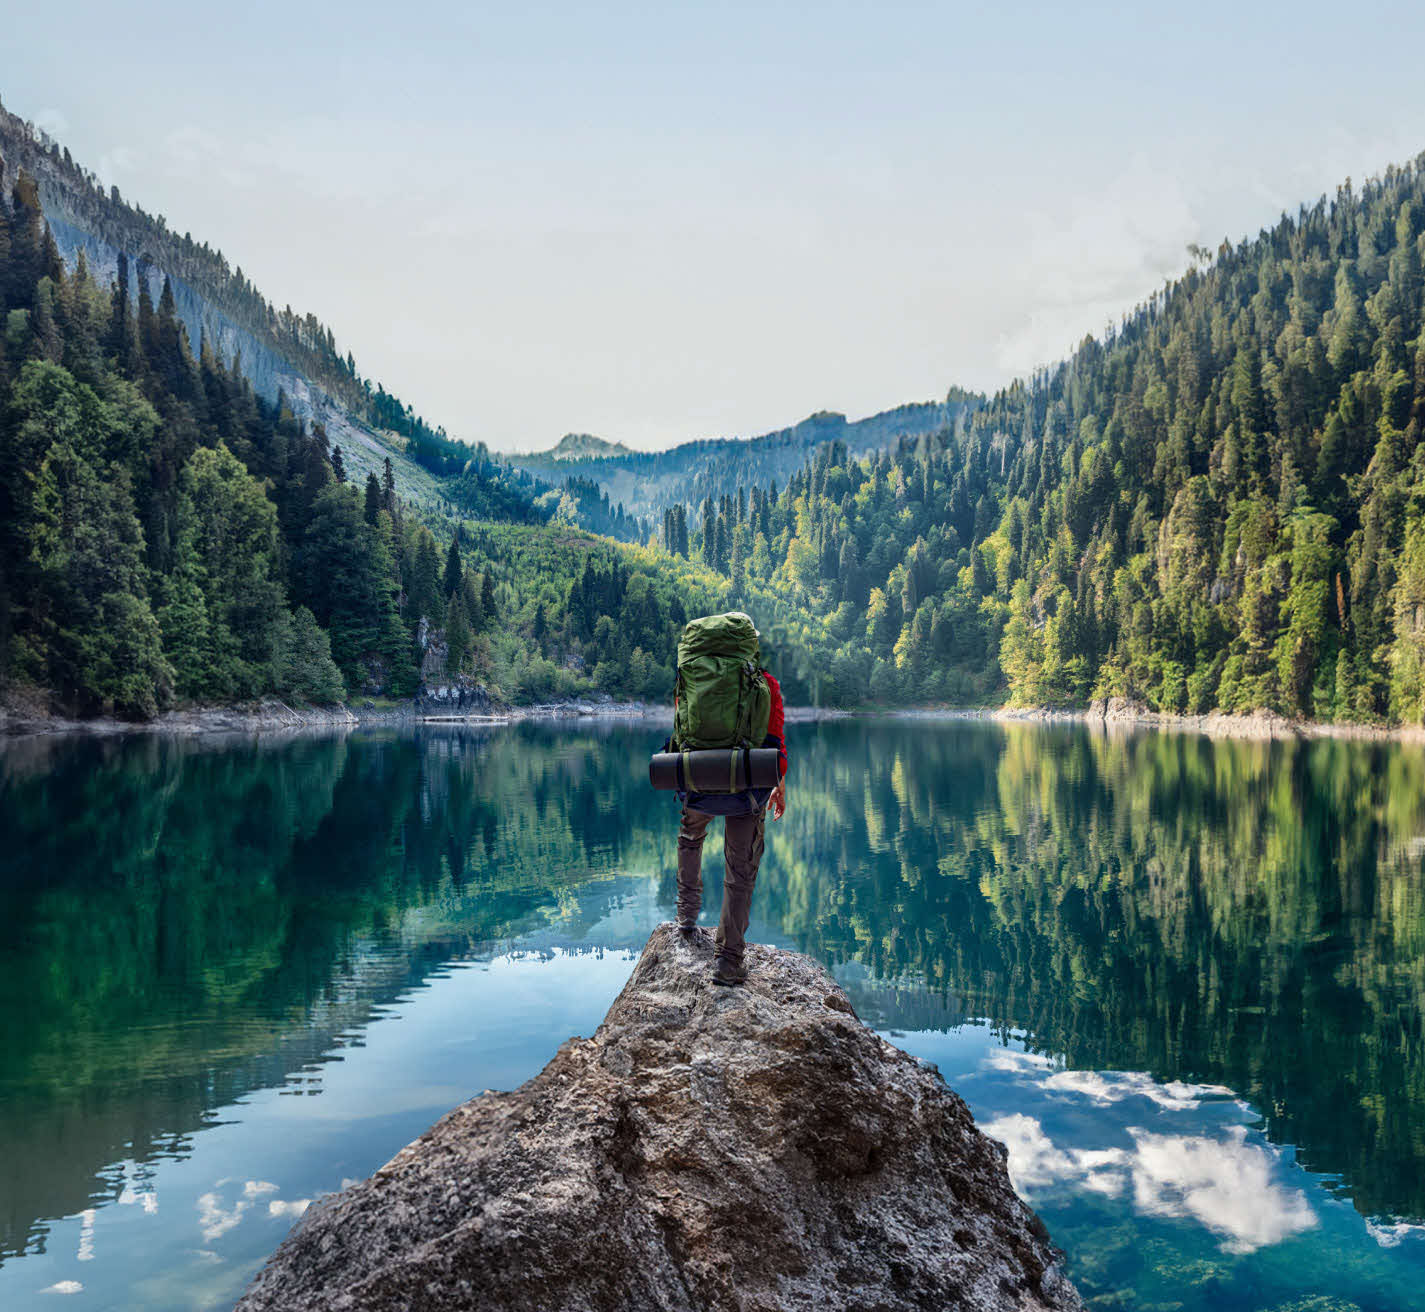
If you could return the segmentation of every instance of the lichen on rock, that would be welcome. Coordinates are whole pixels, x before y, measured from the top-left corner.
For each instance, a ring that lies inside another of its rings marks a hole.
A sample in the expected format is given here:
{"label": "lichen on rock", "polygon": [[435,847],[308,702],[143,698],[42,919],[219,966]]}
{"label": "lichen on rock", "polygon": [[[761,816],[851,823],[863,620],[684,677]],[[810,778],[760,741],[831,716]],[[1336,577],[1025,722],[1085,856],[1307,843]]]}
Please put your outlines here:
{"label": "lichen on rock", "polygon": [[483,1093],[455,1110],[366,1180],[311,1208],[239,1302],[238,1312],[521,1310],[732,1309],[1081,1309],[1080,1298],[1059,1270],[1044,1226],[1008,1183],[1003,1149],[976,1129],[968,1108],[935,1073],[861,1024],[845,994],[823,968],[799,953],[751,946],[748,984],[732,990],[711,985],[712,943],[704,934],[688,940],[667,924],[654,931],[625,987],[593,1037],[569,1039],[540,1074],[513,1093]]}

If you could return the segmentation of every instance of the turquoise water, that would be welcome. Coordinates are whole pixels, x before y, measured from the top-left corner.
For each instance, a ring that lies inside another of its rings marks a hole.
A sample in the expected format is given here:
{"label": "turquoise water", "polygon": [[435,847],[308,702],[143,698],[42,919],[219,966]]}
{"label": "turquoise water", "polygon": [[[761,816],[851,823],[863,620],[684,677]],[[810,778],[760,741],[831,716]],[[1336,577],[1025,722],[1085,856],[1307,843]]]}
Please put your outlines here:
{"label": "turquoise water", "polygon": [[[1425,752],[1413,744],[1212,742],[1199,737],[947,721],[844,721],[793,727],[794,767],[787,820],[771,826],[751,936],[815,953],[841,978],[862,1016],[907,1049],[936,1063],[988,1131],[1008,1143],[1015,1184],[1042,1213],[1091,1307],[1105,1309],[1411,1309],[1425,1305]],[[651,927],[672,914],[676,807],[647,790],[645,760],[663,728],[651,722],[236,740],[21,741],[0,752],[0,1308],[226,1308],[311,1199],[370,1172],[452,1106],[487,1087],[511,1087],[536,1072],[566,1036],[596,1027]],[[720,892],[715,848],[708,851],[709,922]]]}

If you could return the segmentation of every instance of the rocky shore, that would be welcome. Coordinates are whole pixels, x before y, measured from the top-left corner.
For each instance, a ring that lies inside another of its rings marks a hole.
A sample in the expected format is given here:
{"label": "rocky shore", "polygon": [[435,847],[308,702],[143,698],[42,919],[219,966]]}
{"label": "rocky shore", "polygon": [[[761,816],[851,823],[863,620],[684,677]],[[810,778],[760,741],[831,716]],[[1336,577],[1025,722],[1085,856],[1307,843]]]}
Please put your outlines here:
{"label": "rocky shore", "polygon": [[1175,714],[1156,711],[1131,699],[1116,697],[1092,701],[1087,709],[1009,708],[976,714],[1003,721],[1064,722],[1083,723],[1098,727],[1153,728],[1202,733],[1214,737],[1265,739],[1288,737],[1331,737],[1425,741],[1425,731],[1418,727],[1393,727],[1296,719],[1271,711],[1261,710],[1244,715],[1216,711],[1203,714]]}
{"label": "rocky shore", "polygon": [[492,1312],[499,1310],[779,1312],[784,1309],[1081,1309],[1042,1224],[1009,1185],[1003,1148],[980,1133],[963,1101],[929,1068],[880,1038],[857,1018],[844,992],[820,966],[798,953],[751,947],[747,986],[723,990],[711,984],[712,941],[703,933],[689,942],[667,924],[654,931],[622,993],[593,1037],[567,1040],[541,1074],[512,1093],[485,1093],[453,1111],[368,1179],[311,1208],[247,1291],[237,1312]]}
{"label": "rocky shore", "polygon": [[431,723],[503,723],[523,719],[637,718],[671,714],[670,708],[641,702],[620,702],[608,697],[511,706],[484,697],[460,699],[423,696],[408,702],[317,706],[290,705],[272,697],[252,703],[173,710],[141,723],[106,717],[76,719],[53,712],[42,698],[11,695],[0,707],[0,736],[83,734],[106,736],[137,733],[154,733],[180,735],[254,733],[310,729]]}
{"label": "rocky shore", "polygon": [[105,736],[138,733],[157,733],[184,735],[263,732],[411,722],[416,718],[413,706],[381,707],[326,707],[292,706],[272,698],[244,705],[190,708],[167,712],[148,721],[136,722],[104,717],[76,719],[56,714],[40,702],[11,699],[0,708],[0,737],[26,735],[89,734]]}
{"label": "rocky shore", "polygon": [[[23,735],[164,733],[178,735],[256,733],[309,729],[430,723],[495,724],[524,720],[607,719],[665,719],[671,727],[672,705],[657,702],[619,701],[607,695],[522,705],[498,703],[483,692],[441,688],[408,702],[340,705],[327,707],[293,706],[271,697],[249,704],[189,708],[167,712],[148,721],[136,722],[104,717],[78,719],[54,713],[42,697],[11,694],[0,706],[0,738]],[[848,712],[805,707],[788,707],[787,721],[797,723],[844,717]]]}

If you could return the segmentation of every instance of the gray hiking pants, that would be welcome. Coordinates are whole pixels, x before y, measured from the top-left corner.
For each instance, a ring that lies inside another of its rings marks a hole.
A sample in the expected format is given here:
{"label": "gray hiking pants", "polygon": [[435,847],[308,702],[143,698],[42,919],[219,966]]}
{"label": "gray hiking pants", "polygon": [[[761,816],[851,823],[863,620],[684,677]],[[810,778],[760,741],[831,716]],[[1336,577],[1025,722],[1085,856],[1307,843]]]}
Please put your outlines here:
{"label": "gray hiking pants", "polygon": [[[751,814],[725,817],[725,874],[722,907],[717,936],[720,952],[736,962],[742,961],[752,895],[764,847],[765,808]],[[701,909],[702,897],[701,855],[707,828],[714,817],[699,811],[684,807],[678,842],[678,921],[684,924],[695,923]]]}

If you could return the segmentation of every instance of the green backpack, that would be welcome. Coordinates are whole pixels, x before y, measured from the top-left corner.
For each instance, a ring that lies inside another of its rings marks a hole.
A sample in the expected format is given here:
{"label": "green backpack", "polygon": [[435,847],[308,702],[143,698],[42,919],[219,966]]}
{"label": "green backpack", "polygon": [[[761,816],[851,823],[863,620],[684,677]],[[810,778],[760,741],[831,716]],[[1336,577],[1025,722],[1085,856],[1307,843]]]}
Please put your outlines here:
{"label": "green backpack", "polygon": [[749,616],[738,611],[693,620],[685,626],[679,645],[675,687],[676,703],[673,738],[679,750],[743,747],[760,747],[767,733],[771,703],[770,690],[761,670],[760,637]]}

